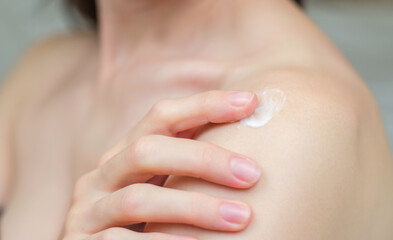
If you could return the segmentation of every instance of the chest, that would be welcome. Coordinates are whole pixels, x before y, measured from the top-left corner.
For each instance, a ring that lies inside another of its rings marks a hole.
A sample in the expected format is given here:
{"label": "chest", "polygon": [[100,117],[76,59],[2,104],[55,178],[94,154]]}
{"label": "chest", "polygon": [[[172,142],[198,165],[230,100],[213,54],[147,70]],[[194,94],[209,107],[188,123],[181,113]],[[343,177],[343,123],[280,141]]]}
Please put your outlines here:
{"label": "chest", "polygon": [[[177,74],[164,75],[162,79],[148,71],[134,71],[132,69],[110,79],[102,86],[97,86],[93,75],[87,74],[76,75],[75,79],[63,80],[68,82],[60,84],[42,99],[39,104],[33,107],[23,120],[18,136],[18,152],[22,170],[28,161],[29,169],[35,168],[36,175],[45,178],[41,173],[44,171],[52,173],[56,176],[60,173],[68,175],[71,182],[75,181],[78,177],[95,168],[101,155],[127,134],[139,122],[155,103],[161,99],[182,97],[213,89],[213,85],[196,84],[194,79],[184,79],[181,83],[166,81],[170,78],[176,80]],[[25,168],[31,178],[32,172]]]}

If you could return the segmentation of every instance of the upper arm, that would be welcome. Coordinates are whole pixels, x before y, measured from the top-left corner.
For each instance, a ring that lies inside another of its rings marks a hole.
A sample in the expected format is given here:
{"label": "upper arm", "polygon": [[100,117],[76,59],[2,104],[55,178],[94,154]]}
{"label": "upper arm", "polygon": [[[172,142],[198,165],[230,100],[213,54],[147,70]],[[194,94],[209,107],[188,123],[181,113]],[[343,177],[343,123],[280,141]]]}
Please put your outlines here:
{"label": "upper arm", "polygon": [[265,126],[258,128],[252,128],[234,123],[209,127],[198,139],[216,144],[255,159],[262,167],[262,176],[260,182],[249,190],[236,190],[222,187],[191,178],[173,177],[169,179],[167,186],[186,190],[202,192],[216,196],[244,201],[249,204],[253,210],[253,219],[246,230],[235,234],[216,233],[185,226],[177,227],[166,225],[157,226],[153,230],[184,234],[199,237],[203,239],[278,239],[282,240],[307,239],[351,239],[346,234],[358,226],[361,206],[362,182],[362,169],[358,154],[358,144],[359,114],[355,93],[350,98],[345,90],[327,85],[323,82],[298,74],[286,73],[268,77],[259,83],[244,81],[241,86],[228,86],[234,89],[260,91],[267,88],[279,88],[286,94],[287,100],[281,111]]}
{"label": "upper arm", "polygon": [[17,123],[17,117],[25,105],[24,103],[27,99],[33,83],[35,85],[34,76],[35,67],[37,67],[37,60],[39,60],[39,56],[49,44],[49,41],[44,41],[34,46],[28,51],[17,65],[6,78],[0,89],[0,206],[4,207],[9,196],[13,174],[13,136],[16,122]]}
{"label": "upper arm", "polygon": [[3,96],[4,95],[0,95],[0,209],[2,209],[5,203],[8,193],[10,182],[10,175],[11,165],[10,161],[9,130],[9,125],[7,119],[7,114],[5,110],[5,100]]}
{"label": "upper arm", "polygon": [[54,80],[55,75],[49,76],[48,66],[51,66],[51,71],[60,76],[61,71],[51,64],[57,59],[61,51],[70,51],[65,48],[60,46],[70,44],[72,37],[68,36],[56,36],[45,39],[34,45],[26,52],[20,61],[5,79],[4,83],[0,88],[0,208],[4,206],[9,198],[14,172],[14,152],[15,146],[14,137],[14,132],[22,114],[26,112],[34,103],[39,102],[39,98],[42,97],[46,87],[50,87],[52,85],[44,79]]}
{"label": "upper arm", "polygon": [[10,77],[0,89],[0,208],[3,208],[7,200],[8,200],[11,184],[13,170],[12,165],[12,143],[13,127],[15,123],[15,118],[17,110],[19,106],[18,91],[18,82],[14,77]]}

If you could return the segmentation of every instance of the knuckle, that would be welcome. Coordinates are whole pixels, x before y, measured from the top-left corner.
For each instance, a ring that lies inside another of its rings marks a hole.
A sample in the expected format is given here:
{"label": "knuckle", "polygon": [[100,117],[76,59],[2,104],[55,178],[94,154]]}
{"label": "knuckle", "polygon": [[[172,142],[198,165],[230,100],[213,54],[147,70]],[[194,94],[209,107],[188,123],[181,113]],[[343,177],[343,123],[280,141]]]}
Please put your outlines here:
{"label": "knuckle", "polygon": [[83,196],[87,194],[87,192],[90,188],[91,181],[90,178],[90,173],[87,173],[78,178],[74,185],[72,196],[72,198],[74,202],[79,201]]}
{"label": "knuckle", "polygon": [[146,135],[139,138],[134,142],[131,145],[129,149],[129,156],[125,156],[130,160],[130,165],[134,168],[139,169],[143,168],[143,160],[146,156],[151,150],[154,145],[154,136],[150,135]]}
{"label": "knuckle", "polygon": [[135,211],[141,207],[146,197],[147,193],[146,184],[142,184],[138,183],[134,184],[127,187],[120,197],[120,201],[119,206],[121,211],[124,212],[127,216],[131,216]]}
{"label": "knuckle", "polygon": [[[199,111],[203,113],[204,113],[205,119],[208,122],[210,122],[214,120],[214,116],[215,112],[211,112],[208,110],[213,108],[211,107],[217,104],[217,95],[221,92],[216,90],[212,90],[210,91],[204,92],[201,97],[201,103],[198,110]],[[218,104],[222,105],[222,101]]]}
{"label": "knuckle", "polygon": [[167,121],[169,118],[168,113],[171,108],[172,108],[173,104],[173,100],[167,99],[162,99],[155,103],[151,109],[151,112],[150,112],[153,117],[159,121]]}
{"label": "knuckle", "polygon": [[204,103],[207,104],[212,104],[212,103],[217,96],[218,95],[220,94],[220,91],[214,90],[209,91],[205,92],[202,98]]}
{"label": "knuckle", "polygon": [[81,219],[84,219],[86,215],[86,208],[85,208],[81,206],[75,206],[74,204],[68,212],[65,219],[66,220],[64,226],[64,232],[68,235],[72,233],[78,232],[80,231],[83,220]]}
{"label": "knuckle", "polygon": [[216,151],[214,147],[209,144],[205,143],[207,144],[203,144],[200,151],[200,156],[199,167],[205,169],[210,169],[215,166],[213,166],[213,162],[215,151]]}

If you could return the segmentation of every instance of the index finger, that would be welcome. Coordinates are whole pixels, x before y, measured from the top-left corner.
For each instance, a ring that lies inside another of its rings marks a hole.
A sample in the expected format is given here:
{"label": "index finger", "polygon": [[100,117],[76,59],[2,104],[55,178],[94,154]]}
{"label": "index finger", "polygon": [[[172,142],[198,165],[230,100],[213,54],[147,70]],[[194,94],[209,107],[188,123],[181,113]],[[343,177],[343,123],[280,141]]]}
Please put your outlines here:
{"label": "index finger", "polygon": [[204,125],[208,123],[225,123],[238,121],[251,115],[254,111],[258,104],[258,99],[255,94],[251,92],[233,91],[223,91],[215,90],[201,93],[187,97],[168,99],[162,100],[155,104],[148,113],[127,136],[123,139],[114,147],[107,152],[101,159],[100,165],[110,159],[118,153],[125,149],[134,141],[140,137],[145,135],[154,134],[169,136],[174,136],[178,133]]}
{"label": "index finger", "polygon": [[201,93],[188,97],[162,100],[155,104],[146,116],[141,122],[148,134],[158,134],[172,136],[180,132],[200,126],[209,123],[224,123],[238,121],[251,115],[257,106],[258,100],[255,93],[250,92],[228,91],[221,91],[215,90]]}

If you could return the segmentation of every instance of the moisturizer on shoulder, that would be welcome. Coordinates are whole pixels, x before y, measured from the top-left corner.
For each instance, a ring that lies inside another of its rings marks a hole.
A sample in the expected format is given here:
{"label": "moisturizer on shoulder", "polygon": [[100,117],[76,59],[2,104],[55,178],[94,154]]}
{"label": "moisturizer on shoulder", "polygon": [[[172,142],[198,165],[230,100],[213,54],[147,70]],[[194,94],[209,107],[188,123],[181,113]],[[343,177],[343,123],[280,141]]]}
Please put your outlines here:
{"label": "moisturizer on shoulder", "polygon": [[253,115],[240,121],[241,125],[245,125],[254,128],[258,128],[264,126],[272,120],[275,115],[281,111],[286,102],[287,98],[283,91],[279,89],[275,88],[273,89],[267,89],[261,92],[256,93],[258,97],[259,101],[259,105],[256,109]]}

